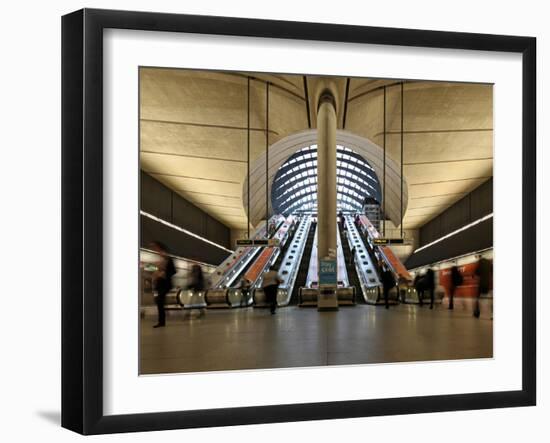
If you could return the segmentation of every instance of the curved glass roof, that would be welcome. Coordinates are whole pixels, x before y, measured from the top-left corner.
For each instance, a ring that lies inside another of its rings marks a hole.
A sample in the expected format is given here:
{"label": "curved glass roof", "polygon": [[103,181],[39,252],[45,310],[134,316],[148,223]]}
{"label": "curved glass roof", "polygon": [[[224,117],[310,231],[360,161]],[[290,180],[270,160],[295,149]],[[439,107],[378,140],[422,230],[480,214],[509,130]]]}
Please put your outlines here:
{"label": "curved glass roof", "polygon": [[[271,195],[273,208],[276,213],[286,215],[299,211],[317,211],[317,145],[310,145],[296,152],[281,166],[276,175],[273,183]],[[381,191],[379,182],[374,170],[362,156],[344,146],[337,145],[337,211],[360,211],[364,200],[368,197],[381,201]]]}

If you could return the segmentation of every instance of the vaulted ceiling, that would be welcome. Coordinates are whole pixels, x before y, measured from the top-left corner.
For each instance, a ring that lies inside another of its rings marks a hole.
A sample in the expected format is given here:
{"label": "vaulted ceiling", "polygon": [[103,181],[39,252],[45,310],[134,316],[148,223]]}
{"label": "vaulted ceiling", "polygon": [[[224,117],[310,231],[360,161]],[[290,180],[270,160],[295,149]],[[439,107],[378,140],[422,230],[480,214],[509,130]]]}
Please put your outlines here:
{"label": "vaulted ceiling", "polygon": [[[140,150],[141,168],[230,228],[246,230],[247,218],[242,199],[243,184],[247,175],[248,151],[251,164],[266,152],[266,95],[269,82],[269,102],[268,141],[270,145],[296,132],[315,127],[316,94],[325,79],[307,76],[198,71],[176,69],[140,68]],[[493,175],[492,85],[415,81],[405,81],[353,78],[331,79],[337,96],[338,127],[367,138],[379,146],[384,146],[384,86],[386,86],[386,153],[396,162],[402,165],[408,186],[408,204],[403,223],[405,229],[420,227]],[[401,159],[401,90],[403,86],[403,155]],[[248,110],[250,108],[250,150],[247,136]],[[250,81],[250,102],[246,97]]]}

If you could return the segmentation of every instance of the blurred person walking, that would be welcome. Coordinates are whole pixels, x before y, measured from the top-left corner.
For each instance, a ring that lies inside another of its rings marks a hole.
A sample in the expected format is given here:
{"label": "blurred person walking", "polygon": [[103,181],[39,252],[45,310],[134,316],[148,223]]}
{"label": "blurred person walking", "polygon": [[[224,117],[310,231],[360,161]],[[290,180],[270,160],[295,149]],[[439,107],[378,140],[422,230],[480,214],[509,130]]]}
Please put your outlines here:
{"label": "blurred person walking", "polygon": [[157,296],[155,298],[155,302],[157,306],[158,316],[158,322],[152,327],[156,328],[165,326],[166,322],[165,303],[167,294],[172,288],[172,277],[176,274],[176,269],[173,260],[168,254],[166,246],[162,243],[158,241],[153,241],[150,248],[159,255],[159,260],[155,263],[156,269],[153,274],[152,279],[154,288],[157,292]]}
{"label": "blurred person walking", "polygon": [[350,266],[354,267],[356,256],[356,246],[352,247],[350,254],[349,262]]}
{"label": "blurred person walking", "polygon": [[418,294],[419,304],[422,307],[424,304],[424,295],[425,291],[429,291],[430,295],[430,309],[433,309],[435,293],[435,275],[434,271],[430,267],[423,276],[416,276],[414,284]]}
{"label": "blurred person walking", "polygon": [[[194,293],[199,293],[205,289],[205,284],[203,272],[201,267],[197,264],[193,264],[191,268],[190,273],[189,282],[187,286],[187,289],[193,290]],[[199,316],[205,315],[205,307],[200,308],[200,312]]]}
{"label": "blurred person walking", "polygon": [[276,310],[277,304],[277,293],[279,284],[283,282],[283,281],[273,266],[271,266],[268,272],[264,273],[262,280],[262,288],[266,297],[266,300],[270,307],[270,311],[273,316]]}
{"label": "blurred person walking", "polygon": [[343,231],[344,229],[344,225],[345,225],[344,221],[344,217],[342,211],[339,211],[338,216],[338,223],[340,231]]}
{"label": "blurred person walking", "polygon": [[435,273],[432,268],[428,268],[425,278],[425,289],[429,291],[430,295],[430,309],[433,309],[434,305],[435,289]]}
{"label": "blurred person walking", "polygon": [[395,287],[396,283],[393,273],[386,264],[382,264],[382,271],[381,275],[383,287],[383,292],[385,307],[387,309],[389,309],[389,293],[392,288]]}
{"label": "blurred person walking", "polygon": [[491,280],[491,262],[487,259],[479,255],[478,265],[475,272],[479,279],[478,284],[478,292],[476,298],[473,316],[479,319],[480,315],[480,298],[482,294],[488,294],[490,286]]}
{"label": "blurred person walking", "polygon": [[420,306],[423,306],[423,302],[424,290],[423,286],[422,277],[420,274],[417,274],[414,279],[413,285],[417,293],[418,300]]}
{"label": "blurred person walking", "polygon": [[241,280],[240,279],[241,299],[240,306],[247,306],[248,304],[249,297],[251,284],[250,280],[243,276]]}
{"label": "blurred person walking", "polygon": [[455,291],[458,286],[462,285],[463,279],[462,275],[459,270],[459,268],[455,265],[454,264],[451,268],[451,276],[450,295],[449,308],[447,309],[453,310],[454,308],[454,297]]}

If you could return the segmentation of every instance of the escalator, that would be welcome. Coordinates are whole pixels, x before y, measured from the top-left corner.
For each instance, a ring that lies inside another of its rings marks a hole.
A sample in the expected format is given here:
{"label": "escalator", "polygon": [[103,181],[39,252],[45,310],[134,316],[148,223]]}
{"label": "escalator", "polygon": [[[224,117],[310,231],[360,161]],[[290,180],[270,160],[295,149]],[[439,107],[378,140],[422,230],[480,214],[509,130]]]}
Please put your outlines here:
{"label": "escalator", "polygon": [[[233,287],[239,285],[242,278],[246,276],[259,258],[264,254],[265,254],[268,249],[270,251],[274,248],[270,247],[257,248],[252,248],[252,259],[247,266],[243,267],[236,275],[232,277],[231,282],[227,287]],[[275,232],[271,234],[267,234],[265,238],[273,238],[278,236],[279,232],[285,224],[285,220],[284,219],[277,220],[275,226]]]}
{"label": "escalator", "polygon": [[317,223],[316,222],[312,222],[309,230],[307,240],[304,251],[302,255],[298,272],[295,283],[293,289],[291,298],[289,304],[293,305],[297,305],[299,300],[299,291],[301,287],[305,286],[308,273],[311,254],[312,250],[313,242],[315,235]]}
{"label": "escalator", "polygon": [[[367,253],[365,259],[370,259],[379,276],[381,271],[380,264],[389,269],[393,275],[396,282],[396,286],[390,289],[389,298],[389,302],[394,304],[399,302],[402,297],[401,290],[401,286],[411,281],[410,274],[399,258],[397,257],[389,246],[374,246],[374,240],[380,238],[380,234],[365,215],[360,215],[357,219],[357,225],[353,224],[353,229],[359,232],[359,237],[362,239]],[[380,304],[384,301],[381,298],[382,288],[381,283],[377,292],[373,290],[372,294],[370,288],[364,288],[365,301],[369,304]]]}
{"label": "escalator", "polygon": [[[307,274],[305,280],[305,285],[301,285],[298,295],[298,305],[301,307],[319,307],[319,278],[318,241],[318,232],[316,228],[313,237],[311,251],[309,255],[309,264],[307,267]],[[349,279],[344,256],[343,246],[340,237],[339,230],[337,227],[337,240],[335,261],[336,267],[336,297],[338,306],[353,306],[355,303],[355,288],[350,286]]]}
{"label": "escalator", "polygon": [[[207,291],[205,299],[209,308],[220,308],[248,306],[252,301],[251,297],[244,298],[243,293],[240,288],[241,280],[246,277],[251,283],[251,289],[253,289],[264,270],[271,262],[277,258],[275,255],[279,252],[278,247],[268,246],[266,247],[251,247],[241,248],[242,253],[235,258],[228,271],[218,279],[218,284]],[[293,217],[289,217],[286,221],[282,216],[275,216],[270,219],[274,221],[275,232],[267,235],[264,227],[261,232],[266,238],[274,238],[279,240],[281,246],[283,248],[288,237],[287,233],[293,223]],[[252,294],[249,290],[248,295]]]}
{"label": "escalator", "polygon": [[[281,281],[277,293],[277,300],[278,306],[286,306],[289,304],[292,292],[299,268],[301,259],[307,242],[309,230],[311,223],[311,217],[308,215],[296,220],[289,231],[285,242],[280,244],[280,250],[274,259],[273,266],[279,274]],[[259,284],[253,290],[254,307],[268,307],[265,297],[265,293]]]}
{"label": "escalator", "polygon": [[286,252],[291,244],[295,234],[296,234],[297,228],[296,224],[294,224],[291,229],[288,235],[288,239],[280,248],[279,254],[276,260],[273,264],[274,268],[278,271],[280,268],[281,264]]}
{"label": "escalator", "polygon": [[[378,246],[375,248],[378,253],[374,254],[376,258],[381,260],[386,263],[394,273],[397,280],[408,281],[412,281],[410,274],[399,258],[395,255],[389,246]],[[359,217],[360,224],[362,225],[360,230],[367,240],[367,243],[371,244],[370,239],[380,238],[380,234],[364,214]]]}
{"label": "escalator", "polygon": [[[251,247],[239,247],[219,265],[211,276],[210,285],[211,289],[226,289],[236,284],[240,280],[247,268],[255,259],[259,253],[261,248]],[[266,225],[264,224],[256,230],[252,237],[254,239],[267,238],[271,237],[266,233]],[[276,215],[270,218],[270,223],[273,223],[278,230],[284,221],[284,216]]]}
{"label": "escalator", "polygon": [[357,230],[359,233],[360,237],[362,240],[368,253],[369,257],[376,266],[377,269],[378,267],[379,258],[375,255],[373,248],[369,242],[369,240],[368,236],[362,229],[358,228]]}
{"label": "escalator", "polygon": [[355,303],[364,303],[364,298],[360,295],[361,291],[361,286],[360,282],[355,266],[351,262],[351,251],[349,243],[345,235],[343,229],[340,232],[340,238],[343,250],[345,263],[349,282],[349,285],[355,288]]}

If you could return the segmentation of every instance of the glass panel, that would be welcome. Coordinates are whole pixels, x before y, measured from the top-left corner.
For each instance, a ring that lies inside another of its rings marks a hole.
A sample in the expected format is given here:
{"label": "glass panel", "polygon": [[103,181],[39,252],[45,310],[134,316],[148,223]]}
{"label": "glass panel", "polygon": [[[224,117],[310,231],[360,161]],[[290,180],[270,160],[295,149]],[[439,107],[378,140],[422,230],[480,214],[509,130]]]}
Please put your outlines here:
{"label": "glass panel", "polygon": [[[287,215],[294,210],[316,210],[317,206],[317,145],[311,145],[303,148],[286,161],[282,166],[273,183],[272,196],[274,209]],[[359,210],[363,199],[367,196],[380,195],[380,186],[373,168],[359,155],[349,148],[337,145],[337,198],[338,210],[344,209],[349,210]]]}

